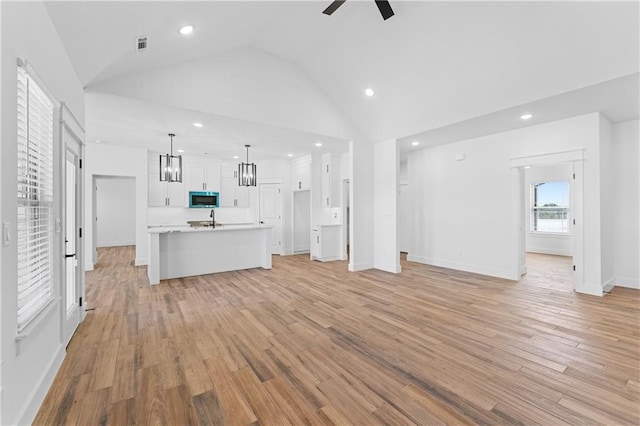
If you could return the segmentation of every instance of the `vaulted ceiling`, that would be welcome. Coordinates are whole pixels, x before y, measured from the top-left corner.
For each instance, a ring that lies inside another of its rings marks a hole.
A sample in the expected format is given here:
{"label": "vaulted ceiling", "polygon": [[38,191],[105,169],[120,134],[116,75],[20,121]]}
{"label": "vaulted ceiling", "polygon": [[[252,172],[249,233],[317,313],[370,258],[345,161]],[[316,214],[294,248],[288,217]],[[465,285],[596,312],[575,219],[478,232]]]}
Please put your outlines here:
{"label": "vaulted ceiling", "polygon": [[[130,98],[164,108],[176,108],[197,116],[223,117],[228,126],[242,126],[248,122],[277,128],[282,140],[305,142],[320,137],[343,139],[362,137],[374,142],[426,132],[623,77],[639,72],[639,10],[637,2],[391,2],[395,16],[383,22],[373,1],[350,0],[331,16],[321,14],[328,1],[186,2],[48,2],[47,8],[87,93],[105,93],[116,97],[95,96],[87,101],[87,125],[90,137],[101,138],[100,133],[90,131],[97,112],[104,111],[106,100]],[[149,47],[145,53],[134,52],[134,37],[148,35]],[[190,36],[181,36],[177,29],[186,24],[195,26]],[[122,115],[131,115],[131,102],[123,101]],[[369,86],[376,94],[369,98],[362,93]],[[160,124],[156,132],[166,133]]]}

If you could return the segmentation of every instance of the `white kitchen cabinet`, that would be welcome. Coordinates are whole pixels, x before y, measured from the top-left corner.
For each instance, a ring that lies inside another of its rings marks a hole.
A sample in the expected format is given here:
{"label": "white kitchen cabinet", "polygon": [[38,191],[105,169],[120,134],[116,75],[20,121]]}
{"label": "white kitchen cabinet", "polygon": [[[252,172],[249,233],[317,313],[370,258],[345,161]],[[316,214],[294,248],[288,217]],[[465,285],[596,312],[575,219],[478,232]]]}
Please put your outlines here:
{"label": "white kitchen cabinet", "polygon": [[186,191],[220,191],[220,161],[191,158],[185,158],[185,169]]}
{"label": "white kitchen cabinet", "polygon": [[249,187],[238,186],[237,168],[225,166],[221,168],[220,191],[220,207],[249,207]]}
{"label": "white kitchen cabinet", "polygon": [[309,190],[311,187],[311,156],[305,156],[292,160],[292,177],[293,189],[294,191],[305,190]]}
{"label": "white kitchen cabinet", "polygon": [[332,207],[331,192],[331,186],[332,182],[331,175],[331,153],[326,153],[322,155],[322,169],[321,192],[322,207]]}
{"label": "white kitchen cabinet", "polygon": [[342,259],[342,247],[341,243],[342,239],[342,226],[338,224],[334,224],[330,225],[317,225],[312,228],[311,237],[311,251],[310,256],[312,260],[316,260],[324,262],[333,261]]}
{"label": "white kitchen cabinet", "polygon": [[173,206],[186,207],[185,183],[180,182],[160,182],[159,158],[159,154],[150,153],[148,159],[149,159],[148,188],[148,207],[160,207]]}

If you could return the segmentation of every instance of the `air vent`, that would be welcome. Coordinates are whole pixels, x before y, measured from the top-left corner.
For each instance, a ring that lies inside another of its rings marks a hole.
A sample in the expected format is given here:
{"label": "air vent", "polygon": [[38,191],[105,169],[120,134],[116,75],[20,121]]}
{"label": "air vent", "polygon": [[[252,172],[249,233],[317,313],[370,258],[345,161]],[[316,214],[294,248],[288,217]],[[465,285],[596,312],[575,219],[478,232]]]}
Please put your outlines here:
{"label": "air vent", "polygon": [[147,50],[148,46],[148,36],[140,36],[135,38],[135,50],[137,53],[141,53]]}

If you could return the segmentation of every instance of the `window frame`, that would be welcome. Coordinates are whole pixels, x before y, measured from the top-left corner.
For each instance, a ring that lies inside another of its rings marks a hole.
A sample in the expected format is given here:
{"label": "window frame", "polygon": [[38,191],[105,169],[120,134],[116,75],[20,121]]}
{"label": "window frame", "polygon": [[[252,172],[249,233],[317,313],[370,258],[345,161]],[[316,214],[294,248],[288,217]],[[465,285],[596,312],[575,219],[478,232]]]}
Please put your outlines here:
{"label": "window frame", "polygon": [[[571,200],[572,194],[571,183],[571,179],[567,178],[568,179],[545,179],[531,180],[529,188],[529,233],[538,236],[569,237],[572,235],[571,218]],[[540,184],[545,184],[548,183],[567,183],[568,199],[568,204],[566,207],[560,206],[549,206],[545,207],[541,206],[536,207],[534,202],[535,196],[535,192]],[[562,209],[566,211],[567,231],[554,232],[552,231],[541,231],[534,229],[536,211],[543,210],[557,210]]]}
{"label": "window frame", "polygon": [[41,315],[49,310],[56,298],[56,262],[54,217],[56,208],[55,189],[56,172],[55,159],[56,148],[55,125],[57,103],[24,62],[18,60],[17,73],[17,158],[16,231],[17,279],[16,310],[17,330],[19,334],[27,332]]}

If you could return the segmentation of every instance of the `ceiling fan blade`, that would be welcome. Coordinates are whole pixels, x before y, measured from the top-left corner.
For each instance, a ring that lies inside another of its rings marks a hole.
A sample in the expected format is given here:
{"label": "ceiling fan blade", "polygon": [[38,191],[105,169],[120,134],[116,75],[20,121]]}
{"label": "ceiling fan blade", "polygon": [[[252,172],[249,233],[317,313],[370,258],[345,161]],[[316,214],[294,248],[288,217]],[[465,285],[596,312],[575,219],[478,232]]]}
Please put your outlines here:
{"label": "ceiling fan blade", "polygon": [[323,12],[324,14],[329,15],[330,15],[336,11],[346,0],[334,0]]}
{"label": "ceiling fan blade", "polygon": [[388,1],[384,0],[375,0],[375,2],[384,20],[386,20],[391,17],[395,15]]}

